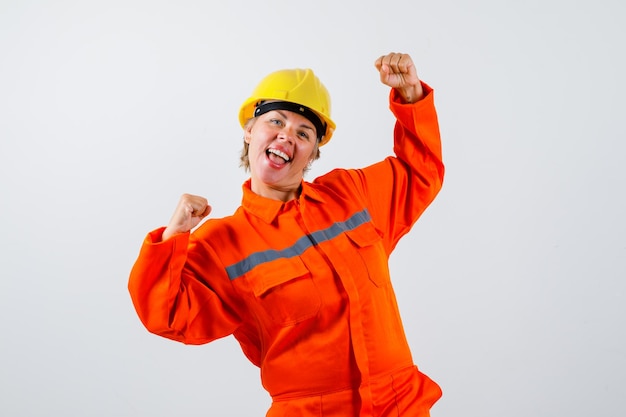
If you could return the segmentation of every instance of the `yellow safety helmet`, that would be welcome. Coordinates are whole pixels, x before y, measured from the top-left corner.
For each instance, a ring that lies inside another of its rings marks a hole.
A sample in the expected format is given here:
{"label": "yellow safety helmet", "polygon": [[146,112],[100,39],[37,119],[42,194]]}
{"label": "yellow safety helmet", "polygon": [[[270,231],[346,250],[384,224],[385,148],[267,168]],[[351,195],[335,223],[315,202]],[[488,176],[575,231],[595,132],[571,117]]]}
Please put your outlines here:
{"label": "yellow safety helmet", "polygon": [[257,86],[250,97],[242,104],[239,114],[239,120],[242,128],[250,118],[255,117],[270,110],[283,109],[300,113],[308,119],[315,125],[321,146],[327,143],[331,138],[336,126],[330,117],[331,105],[330,96],[326,88],[310,69],[287,69],[274,72],[266,76]]}

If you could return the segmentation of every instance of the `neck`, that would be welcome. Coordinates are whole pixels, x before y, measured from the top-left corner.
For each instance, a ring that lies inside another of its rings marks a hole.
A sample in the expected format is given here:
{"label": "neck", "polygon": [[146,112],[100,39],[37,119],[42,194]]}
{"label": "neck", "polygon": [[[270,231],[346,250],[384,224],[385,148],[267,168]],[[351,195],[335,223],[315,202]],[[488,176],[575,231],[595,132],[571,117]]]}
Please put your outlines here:
{"label": "neck", "polygon": [[299,182],[297,185],[286,187],[275,187],[267,184],[259,185],[252,181],[251,184],[251,189],[254,193],[263,197],[271,199],[286,202],[298,198],[300,194],[301,190],[301,185]]}

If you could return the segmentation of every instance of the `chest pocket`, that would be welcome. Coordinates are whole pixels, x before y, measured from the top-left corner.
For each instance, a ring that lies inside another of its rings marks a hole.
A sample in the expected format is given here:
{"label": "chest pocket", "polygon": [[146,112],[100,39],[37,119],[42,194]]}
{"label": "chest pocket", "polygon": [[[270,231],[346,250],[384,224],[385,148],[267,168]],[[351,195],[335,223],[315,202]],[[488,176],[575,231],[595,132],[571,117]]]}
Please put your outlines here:
{"label": "chest pocket", "polygon": [[266,319],[276,325],[285,326],[293,325],[297,323],[316,316],[321,306],[321,299],[310,272],[298,256],[292,258],[280,259],[257,266],[247,276],[247,280],[253,291],[257,305],[256,310]]}
{"label": "chest pocket", "polygon": [[354,265],[354,269],[365,269],[364,273],[366,273],[371,281],[378,287],[385,287],[390,283],[390,279],[388,265],[388,257],[384,249],[382,238],[374,226],[370,223],[366,223],[361,226],[352,230],[346,231],[347,237],[356,248],[362,265]]}

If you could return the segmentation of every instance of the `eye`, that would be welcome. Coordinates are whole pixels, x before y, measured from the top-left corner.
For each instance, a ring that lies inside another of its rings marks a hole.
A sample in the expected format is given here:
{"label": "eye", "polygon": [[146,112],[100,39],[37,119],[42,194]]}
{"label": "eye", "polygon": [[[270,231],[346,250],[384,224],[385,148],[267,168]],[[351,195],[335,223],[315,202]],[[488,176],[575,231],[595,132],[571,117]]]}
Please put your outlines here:
{"label": "eye", "polygon": [[273,125],[280,126],[284,125],[283,124],[283,122],[281,120],[273,118],[274,119],[269,119],[269,123]]}
{"label": "eye", "polygon": [[308,140],[309,138],[309,134],[305,131],[299,131],[298,134],[301,138]]}

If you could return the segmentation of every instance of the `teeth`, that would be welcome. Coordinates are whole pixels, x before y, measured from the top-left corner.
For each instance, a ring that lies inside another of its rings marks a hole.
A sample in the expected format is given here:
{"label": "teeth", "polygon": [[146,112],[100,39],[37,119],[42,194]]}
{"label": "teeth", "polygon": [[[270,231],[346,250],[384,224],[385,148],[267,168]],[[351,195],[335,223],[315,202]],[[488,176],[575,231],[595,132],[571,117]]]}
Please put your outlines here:
{"label": "teeth", "polygon": [[268,151],[268,152],[272,153],[282,158],[286,161],[288,162],[290,160],[289,156],[285,153],[279,150],[270,148]]}

